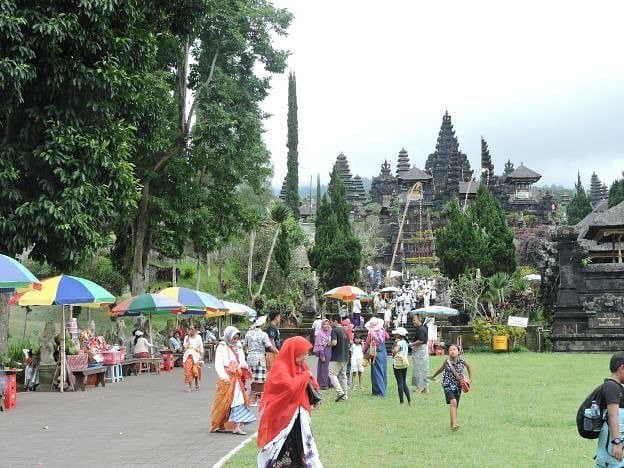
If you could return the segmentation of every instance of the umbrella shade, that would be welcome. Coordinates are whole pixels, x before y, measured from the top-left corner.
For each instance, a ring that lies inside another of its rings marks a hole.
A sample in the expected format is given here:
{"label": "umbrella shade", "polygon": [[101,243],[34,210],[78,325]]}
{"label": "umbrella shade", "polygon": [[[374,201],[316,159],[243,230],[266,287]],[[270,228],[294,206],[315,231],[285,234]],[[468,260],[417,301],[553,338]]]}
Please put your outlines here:
{"label": "umbrella shade", "polygon": [[391,270],[387,272],[387,277],[389,278],[402,277],[403,275],[404,274],[400,272],[395,270]]}
{"label": "umbrella shade", "polygon": [[207,319],[225,316],[227,312],[227,310],[212,310],[208,309],[203,316]]}
{"label": "umbrella shade", "polygon": [[524,275],[523,279],[529,281],[541,281],[541,276],[537,274],[530,274],[525,276]]}
{"label": "umbrella shade", "polygon": [[184,306],[178,302],[164,295],[158,294],[146,293],[124,300],[112,309],[112,314],[119,316],[137,316],[146,313],[162,313],[166,312],[173,313],[179,313],[184,311]]}
{"label": "umbrella shade", "polygon": [[430,306],[421,308],[411,311],[420,314],[436,315],[441,315],[454,316],[459,314],[458,310],[453,308],[442,306]]}
{"label": "umbrella shade", "polygon": [[395,287],[390,286],[392,287],[386,287],[380,290],[380,292],[399,292],[403,291],[399,288]]}
{"label": "umbrella shade", "polygon": [[7,289],[12,290],[16,288],[22,288],[29,287],[33,284],[40,285],[39,281],[29,270],[16,260],[5,255],[0,254],[0,289]]}
{"label": "umbrella shade", "polygon": [[257,312],[249,307],[243,304],[226,301],[223,302],[227,308],[227,314],[234,315],[246,315],[251,318],[256,318]]}
{"label": "umbrella shade", "polygon": [[366,292],[357,287],[348,285],[344,285],[330,290],[323,294],[324,297],[338,299],[345,302],[353,301],[357,298],[367,296]]}
{"label": "umbrella shade", "polygon": [[13,297],[10,303],[22,306],[51,305],[71,305],[104,304],[116,302],[115,296],[105,289],[92,281],[79,277],[67,275],[61,275],[50,278],[41,281],[41,288],[36,290],[31,290]]}
{"label": "umbrella shade", "polygon": [[183,305],[186,309],[183,313],[183,315],[194,315],[203,316],[207,310],[227,310],[227,308],[223,302],[210,294],[199,291],[181,287],[172,287],[160,290],[157,294],[163,295]]}

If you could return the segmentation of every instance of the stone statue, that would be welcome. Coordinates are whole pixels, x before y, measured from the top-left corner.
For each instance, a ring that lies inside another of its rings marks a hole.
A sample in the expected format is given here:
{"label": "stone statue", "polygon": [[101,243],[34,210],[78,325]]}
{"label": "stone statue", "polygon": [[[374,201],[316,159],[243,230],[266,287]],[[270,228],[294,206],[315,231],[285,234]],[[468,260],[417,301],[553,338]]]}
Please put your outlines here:
{"label": "stone statue", "polygon": [[318,309],[318,302],[316,294],[316,290],[318,286],[318,283],[315,277],[306,280],[303,285],[303,297],[301,309],[303,317],[315,319]]}
{"label": "stone statue", "polygon": [[116,335],[117,340],[121,347],[123,347],[127,350],[132,347],[127,346],[128,344],[128,340],[126,336],[126,331],[125,320],[118,318],[116,321]]}
{"label": "stone statue", "polygon": [[56,333],[54,323],[50,320],[48,320],[45,325],[44,330],[41,337],[40,344],[40,363],[44,365],[53,365],[57,363],[54,357],[55,347],[55,339]]}

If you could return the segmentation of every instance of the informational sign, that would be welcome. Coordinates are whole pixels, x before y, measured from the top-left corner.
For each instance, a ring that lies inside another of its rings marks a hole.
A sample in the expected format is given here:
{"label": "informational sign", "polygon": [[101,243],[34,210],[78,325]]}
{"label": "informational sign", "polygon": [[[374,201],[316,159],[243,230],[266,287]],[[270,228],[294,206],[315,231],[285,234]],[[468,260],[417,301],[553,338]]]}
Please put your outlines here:
{"label": "informational sign", "polygon": [[528,324],[528,317],[509,316],[508,319],[508,323],[506,323],[510,326],[514,326],[518,327],[527,328]]}
{"label": "informational sign", "polygon": [[613,312],[603,312],[596,314],[596,319],[597,327],[604,328],[622,328],[622,314]]}

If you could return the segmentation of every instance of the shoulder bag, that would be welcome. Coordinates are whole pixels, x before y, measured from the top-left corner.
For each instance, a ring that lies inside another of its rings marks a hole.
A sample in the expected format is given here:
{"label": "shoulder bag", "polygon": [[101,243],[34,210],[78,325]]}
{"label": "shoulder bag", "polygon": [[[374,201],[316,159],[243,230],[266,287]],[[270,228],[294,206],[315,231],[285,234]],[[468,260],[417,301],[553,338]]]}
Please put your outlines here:
{"label": "shoulder bag", "polygon": [[462,375],[458,374],[451,363],[450,363],[448,359],[445,364],[449,370],[453,373],[454,376],[460,384],[461,390],[463,393],[467,393],[471,390],[471,385],[469,381]]}
{"label": "shoulder bag", "polygon": [[406,354],[401,352],[398,352],[394,354],[394,358],[393,367],[396,369],[405,369],[409,367],[409,362],[408,358]]}
{"label": "shoulder bag", "polygon": [[308,382],[307,387],[307,393],[311,407],[316,405],[322,401],[322,396],[320,392],[313,386],[311,382]]}

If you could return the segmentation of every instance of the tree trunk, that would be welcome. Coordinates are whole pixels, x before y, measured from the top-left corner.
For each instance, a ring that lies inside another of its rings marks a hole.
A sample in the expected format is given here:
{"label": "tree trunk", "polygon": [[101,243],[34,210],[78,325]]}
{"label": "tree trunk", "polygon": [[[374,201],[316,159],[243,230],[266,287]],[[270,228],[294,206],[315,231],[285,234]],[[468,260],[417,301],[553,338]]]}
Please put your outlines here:
{"label": "tree trunk", "polygon": [[25,315],[23,332],[23,336],[22,340],[25,341],[26,339],[26,335],[27,327],[29,312],[30,312],[29,308],[26,308],[25,311]]}
{"label": "tree trunk", "polygon": [[264,272],[262,278],[259,288],[256,294],[252,298],[252,305],[256,299],[261,294],[266,278],[270,264],[273,254],[274,248],[276,244],[277,239],[281,229],[279,225],[275,232],[272,242],[271,246],[265,266]]}
{"label": "tree trunk", "polygon": [[146,284],[145,277],[146,270],[145,251],[145,247],[148,231],[149,186],[149,181],[146,181],[143,188],[141,200],[140,199],[135,225],[132,256],[131,285],[131,291],[132,295],[136,295],[144,293]]}
{"label": "tree trunk", "polygon": [[256,233],[255,229],[250,233],[249,244],[249,255],[247,269],[247,282],[248,290],[250,297],[253,303],[254,295],[252,289],[252,281],[253,259],[253,253],[255,245]]}
{"label": "tree trunk", "polygon": [[196,290],[200,290],[201,270],[201,257],[198,253],[197,258],[196,278]]}
{"label": "tree trunk", "polygon": [[176,263],[174,260],[172,268],[172,284],[174,287],[177,286],[177,280],[176,267]]}
{"label": "tree trunk", "polygon": [[9,328],[10,309],[8,305],[8,301],[9,295],[4,293],[0,293],[0,355],[5,355],[8,350]]}

